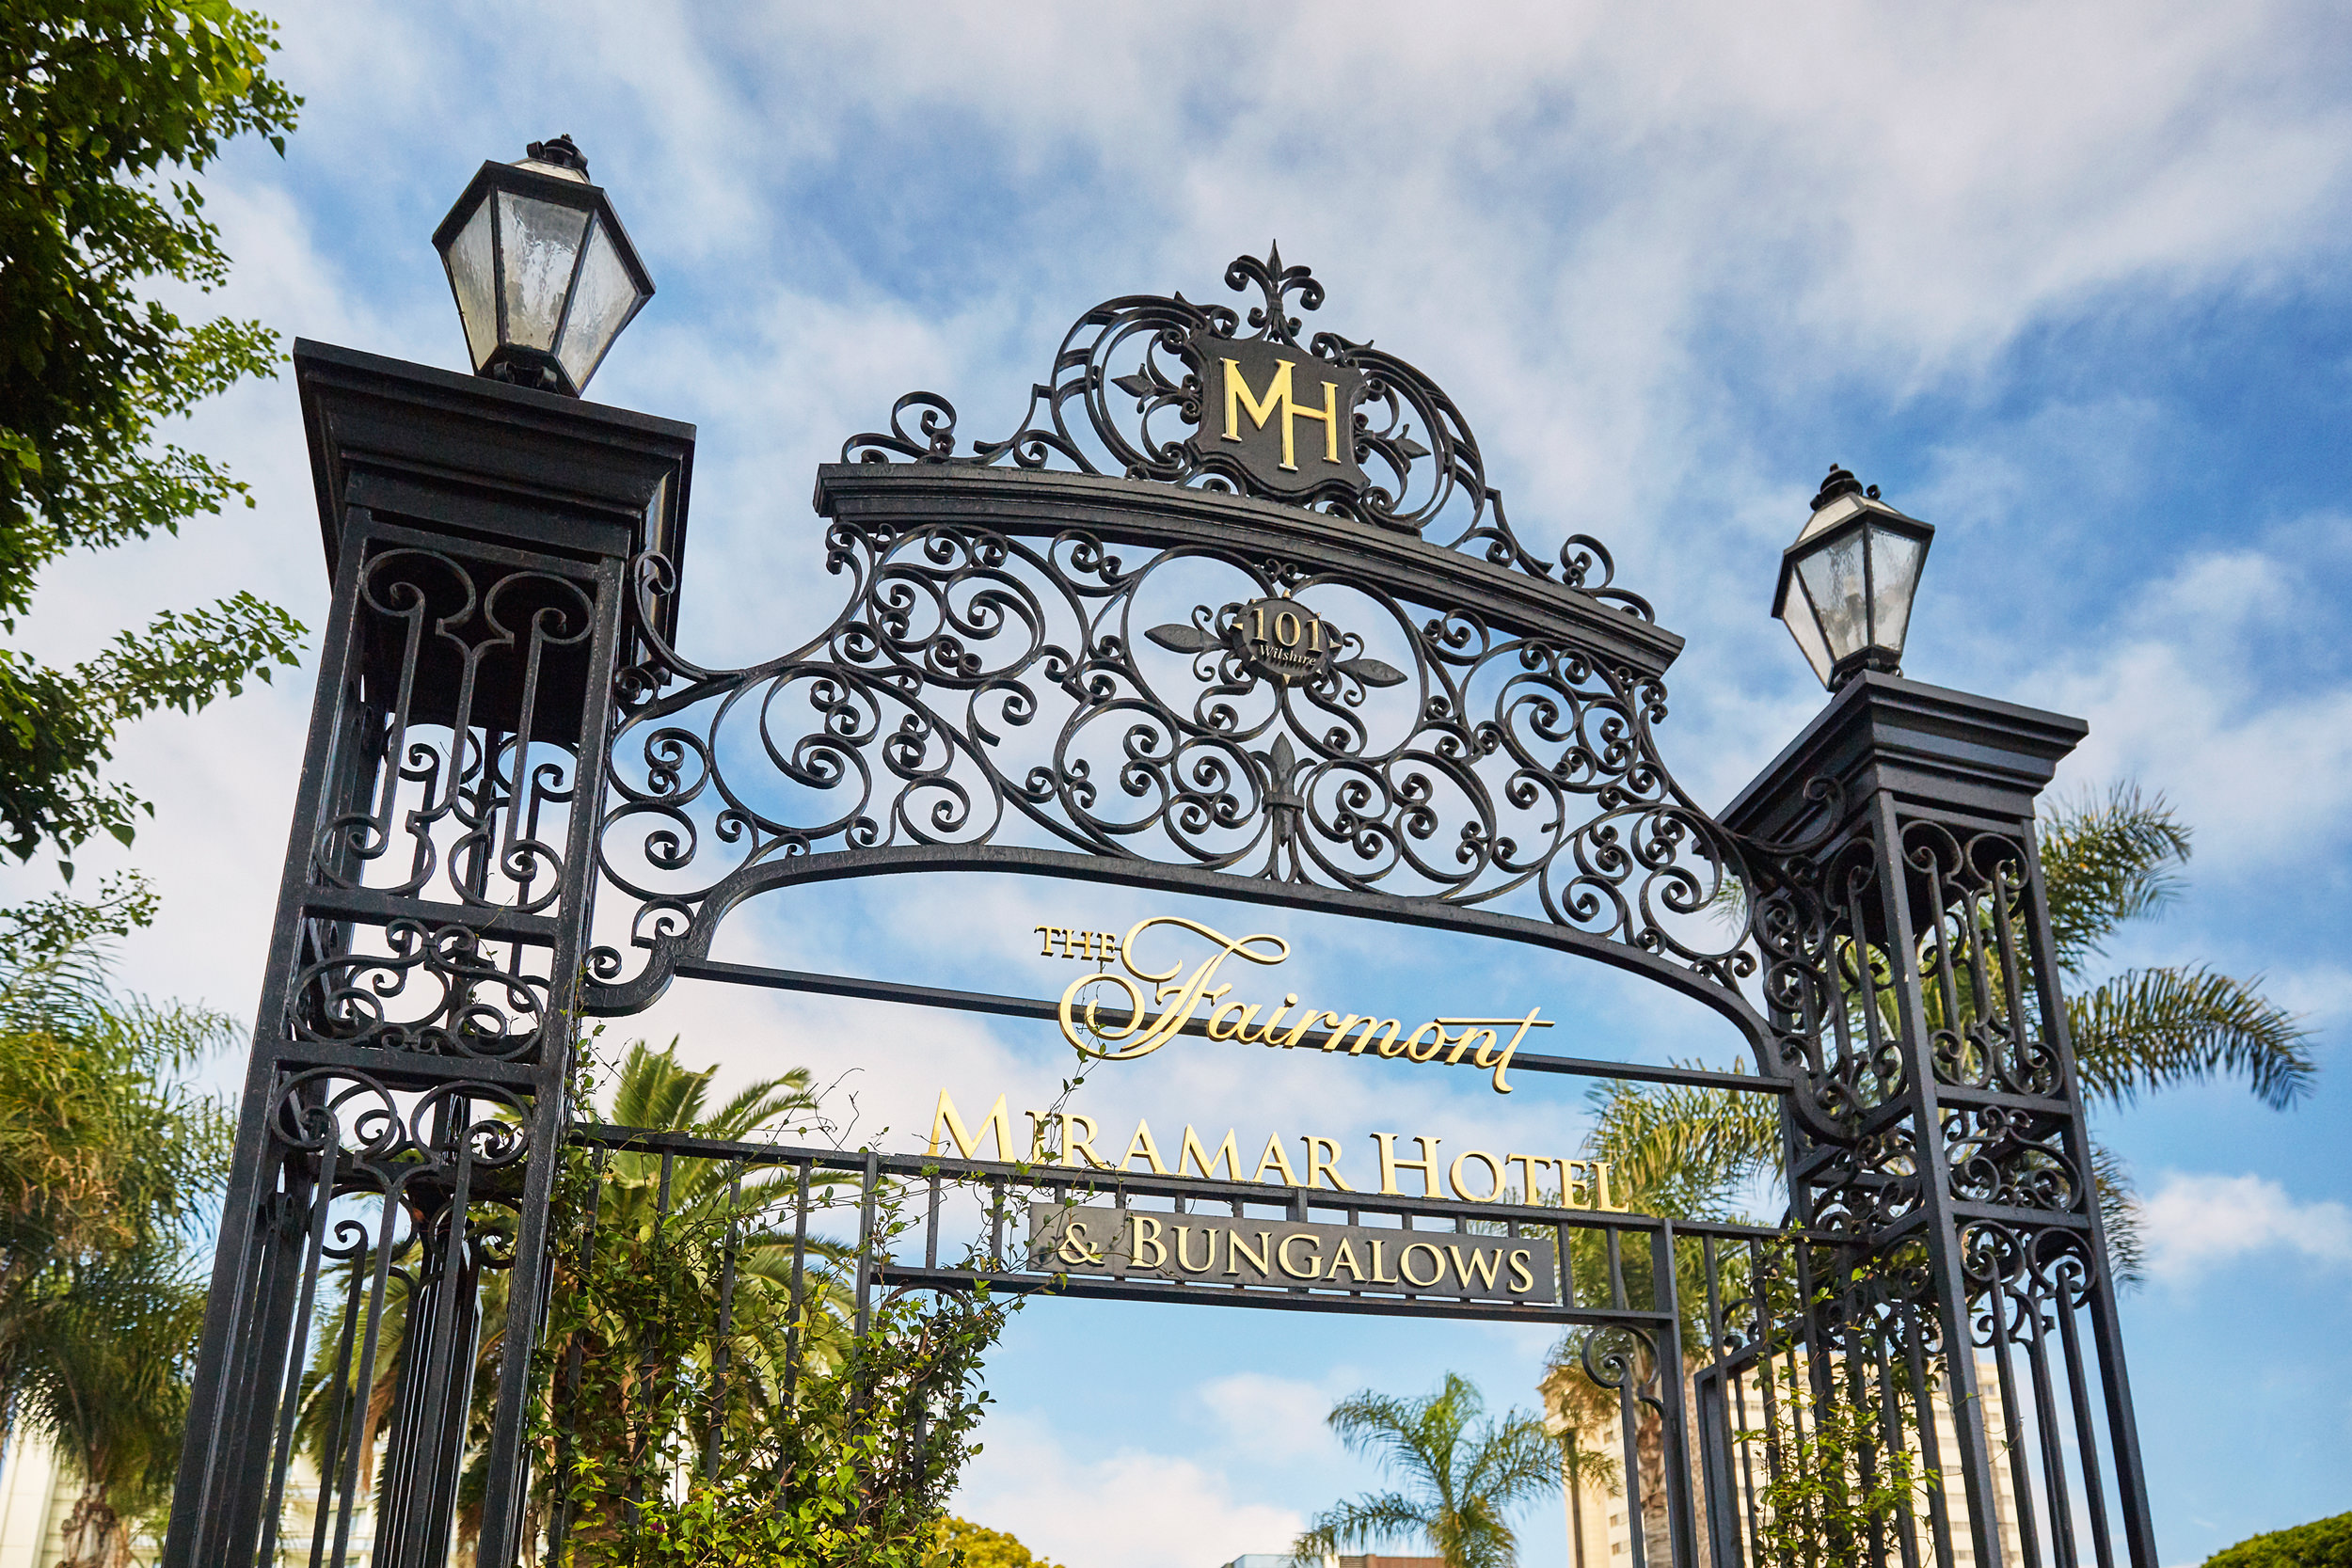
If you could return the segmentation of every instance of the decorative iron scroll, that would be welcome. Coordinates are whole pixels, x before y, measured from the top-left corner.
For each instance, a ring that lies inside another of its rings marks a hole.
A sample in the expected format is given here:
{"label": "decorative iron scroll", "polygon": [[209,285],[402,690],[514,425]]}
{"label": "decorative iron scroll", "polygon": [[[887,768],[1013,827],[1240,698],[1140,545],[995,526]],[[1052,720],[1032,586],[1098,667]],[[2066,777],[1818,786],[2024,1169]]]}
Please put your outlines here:
{"label": "decorative iron scroll", "polygon": [[[612,927],[616,900],[601,898],[590,1010],[628,1011],[657,995],[682,937],[703,941],[723,910],[803,857],[833,853],[1024,846],[1175,867],[1204,879],[1311,886],[1501,912],[1649,958],[1726,1006],[1756,963],[1728,891],[1740,878],[1739,847],[1671,778],[1651,734],[1666,712],[1663,684],[1499,623],[1495,605],[1413,605],[1375,582],[1185,545],[1129,564],[1082,531],[1034,540],[963,522],[904,527],[835,520],[826,532],[828,569],[848,581],[848,598],[821,635],[782,657],[742,671],[703,671],[661,648],[659,668],[628,673],[601,844],[603,879],[629,901],[625,936]],[[1281,605],[1323,642],[1316,659],[1276,666],[1254,648],[1243,612],[1274,606],[1269,637],[1295,636]],[[665,562],[639,562],[641,596],[668,583]]]}
{"label": "decorative iron scroll", "polygon": [[[1203,487],[1312,507],[1476,554],[1495,565],[1549,578],[1556,566],[1525,548],[1509,525],[1500,492],[1487,483],[1479,445],[1458,407],[1432,380],[1400,357],[1329,331],[1300,343],[1301,311],[1321,309],[1326,290],[1306,266],[1286,266],[1273,245],[1264,260],[1242,255],[1226,269],[1227,288],[1261,296],[1247,310],[1174,296],[1129,295],[1104,302],[1077,318],[1058,347],[1050,380],[1034,386],[1022,426],[1001,440],[972,439],[969,453],[958,456],[957,411],[943,396],[911,391],[893,405],[889,431],[859,434],[844,444],[842,461],[882,463],[899,457],[926,463],[1045,469],[1058,461],[1080,472]],[[1608,554],[1589,536],[1572,535],[1559,551],[1556,579],[1650,621],[1655,617],[1645,599],[1610,585]]]}

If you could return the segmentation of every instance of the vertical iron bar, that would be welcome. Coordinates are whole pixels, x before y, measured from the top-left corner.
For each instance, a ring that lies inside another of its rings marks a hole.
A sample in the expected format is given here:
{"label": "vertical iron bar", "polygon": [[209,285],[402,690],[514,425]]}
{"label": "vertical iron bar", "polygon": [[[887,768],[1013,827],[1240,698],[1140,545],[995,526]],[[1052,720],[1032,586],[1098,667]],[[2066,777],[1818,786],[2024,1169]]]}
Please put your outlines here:
{"label": "vertical iron bar", "polygon": [[857,1275],[855,1285],[855,1336],[861,1342],[866,1338],[870,1329],[872,1266],[878,1164],[876,1152],[870,1149],[866,1151],[862,1178]]}
{"label": "vertical iron bar", "polygon": [[712,1388],[709,1422],[705,1443],[704,1468],[706,1480],[716,1481],[722,1437],[726,1419],[726,1396],[733,1331],[732,1310],[738,1277],[741,1168],[739,1164],[728,1184],[728,1205],[723,1244],[717,1337],[712,1355]]}
{"label": "vertical iron bar", "polygon": [[786,1384],[786,1403],[789,1408],[796,1395],[804,1335],[804,1267],[813,1168],[811,1160],[804,1158],[796,1161],[795,1223],[789,1288],[791,1311],[787,1322]]}
{"label": "vertical iron bar", "polygon": [[2086,1495],[2086,1508],[2090,1521],[2096,1568],[2113,1568],[2111,1530],[2101,1473],[2100,1444],[2084,1371],[2079,1333],[2074,1318],[2075,1307],[2061,1275],[2054,1307],[2060,1331]]}
{"label": "vertical iron bar", "polygon": [[1667,1322],[1659,1328],[1661,1342],[1658,1361],[1661,1385],[1661,1451],[1670,1552],[1677,1568],[1697,1568],[1697,1546],[1690,1487],[1690,1461],[1680,1328],[1681,1307],[1677,1287],[1674,1222],[1661,1219],[1651,1237],[1652,1308],[1668,1314]]}

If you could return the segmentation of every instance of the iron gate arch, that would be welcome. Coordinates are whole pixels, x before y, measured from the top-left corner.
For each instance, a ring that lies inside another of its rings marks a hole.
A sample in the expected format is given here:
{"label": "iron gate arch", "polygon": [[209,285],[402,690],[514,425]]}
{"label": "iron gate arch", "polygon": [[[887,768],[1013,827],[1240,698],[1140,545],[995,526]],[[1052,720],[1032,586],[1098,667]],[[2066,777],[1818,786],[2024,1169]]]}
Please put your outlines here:
{"label": "iron gate arch", "polygon": [[[1019,430],[959,454],[953,407],[914,392],[817,475],[827,572],[850,590],[826,627],[780,657],[739,671],[702,669],[676,651],[691,429],[310,343],[295,355],[335,593],[167,1557],[175,1563],[270,1560],[340,1259],[346,1355],[372,1367],[397,1319],[396,1463],[372,1504],[374,1561],[438,1565],[469,1444],[487,1465],[479,1560],[510,1563],[522,1547],[528,1329],[545,1307],[548,1204],[579,1015],[636,1011],[681,974],[1010,1010],[1020,1002],[711,962],[721,923],[750,899],[824,879],[988,868],[1206,894],[1499,937],[1598,959],[1697,998],[1740,1029],[1784,1116],[1801,1332],[1818,1381],[1876,1368],[1892,1441],[1917,1441],[1960,1484],[1920,1525],[1871,1542],[1876,1560],[2110,1566],[2118,1526],[2133,1568],[2155,1568],[2119,1328],[2032,833],[2035,795],[2083,731],[2079,722],[1871,673],[1856,678],[1729,808],[1710,814],[1676,783],[1654,739],[1678,641],[1581,534],[1547,560],[1518,538],[1458,406],[1405,360],[1329,332],[1299,337],[1323,286],[1273,253],[1227,270],[1249,310],[1153,295],[1106,301],[1073,325]],[[1699,1511],[1677,1489],[1704,1470],[1709,1553],[1728,1564],[1749,1550],[1721,1441],[1691,1455],[1677,1422],[1667,1488],[1675,1568],[1696,1561]],[[1710,1236],[1705,1407],[1713,1418],[1770,1338],[1725,1329],[1712,1246],[1758,1237]],[[503,1275],[506,1323],[486,1436],[467,1426],[486,1277]],[[362,1489],[356,1449],[320,1484],[317,1560],[343,1561]],[[1935,1364],[1950,1420],[1915,1382],[1908,1429],[1897,1383]],[[1625,1075],[1724,1085],[1731,1075],[1616,1069]],[[1521,1057],[1540,1070],[1609,1071],[1612,1065]]]}

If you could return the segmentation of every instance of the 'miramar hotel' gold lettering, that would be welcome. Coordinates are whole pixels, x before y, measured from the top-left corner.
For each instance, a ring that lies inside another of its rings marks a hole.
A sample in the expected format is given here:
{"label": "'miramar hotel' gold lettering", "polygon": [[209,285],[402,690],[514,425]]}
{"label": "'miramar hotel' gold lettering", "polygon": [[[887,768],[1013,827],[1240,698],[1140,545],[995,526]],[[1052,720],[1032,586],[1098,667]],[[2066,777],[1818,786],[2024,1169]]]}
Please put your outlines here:
{"label": "'miramar hotel' gold lettering", "polygon": [[[1016,1144],[1007,1096],[1000,1094],[976,1126],[966,1123],[946,1089],[941,1090],[927,1152],[940,1154],[944,1137],[961,1159],[981,1159],[986,1141],[993,1135],[998,1160],[1063,1167],[1251,1182],[1397,1196],[1497,1202],[1519,1194],[1524,1203],[1550,1202],[1567,1208],[1623,1212],[1627,1205],[1614,1199],[1609,1163],[1470,1148],[1445,1160],[1437,1138],[1374,1132],[1377,1185],[1361,1190],[1342,1175],[1340,1141],[1324,1135],[1300,1134],[1303,1156],[1294,1164],[1279,1134],[1269,1134],[1252,1170],[1243,1174],[1241,1148],[1232,1128],[1213,1148],[1187,1123],[1176,1144],[1172,1164],[1146,1119],[1141,1119],[1116,1165],[1096,1150],[1100,1129],[1095,1118],[1073,1113],[1024,1111],[1029,1136]],[[1399,1154],[1400,1140],[1414,1145],[1416,1158]],[[1415,1180],[1421,1190],[1407,1193],[1399,1178]]]}
{"label": "'miramar hotel' gold lettering", "polygon": [[[1229,937],[1201,924],[1176,916],[1156,916],[1138,922],[1114,946],[1126,974],[1109,971],[1081,976],[1066,990],[1059,1004],[1059,1024],[1066,1039],[1083,1053],[1110,1060],[1127,1060],[1148,1054],[1176,1037],[1201,1009],[1207,1008],[1205,1034],[1212,1039],[1341,1053],[1454,1066],[1465,1062],[1490,1073],[1496,1093],[1512,1092],[1504,1072],[1530,1029],[1552,1026],[1533,1007],[1521,1016],[1434,1018],[1406,1033],[1399,1020],[1307,1007],[1291,1017],[1299,998],[1293,992],[1259,1022],[1262,1006],[1228,1000],[1232,985],[1216,982],[1221,966],[1232,958],[1269,967],[1289,957],[1289,944],[1272,934]],[[1212,950],[1187,972],[1180,962],[1155,970],[1136,958],[1136,939],[1162,926],[1204,938]],[[1082,990],[1104,984],[1124,992],[1124,1022],[1104,1022],[1098,997],[1078,1002]],[[1152,988],[1148,1001],[1139,981]],[[1147,1006],[1162,1009],[1147,1018]]]}

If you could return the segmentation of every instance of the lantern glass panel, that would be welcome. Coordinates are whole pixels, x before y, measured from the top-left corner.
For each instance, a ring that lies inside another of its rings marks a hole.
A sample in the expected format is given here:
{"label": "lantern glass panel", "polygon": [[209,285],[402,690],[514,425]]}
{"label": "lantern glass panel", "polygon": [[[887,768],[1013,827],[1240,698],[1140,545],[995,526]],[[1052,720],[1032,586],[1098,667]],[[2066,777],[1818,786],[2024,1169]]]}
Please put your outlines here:
{"label": "lantern glass panel", "polygon": [[1820,622],[1820,629],[1835,661],[1843,659],[1867,645],[1869,639],[1869,605],[1866,594],[1864,530],[1857,530],[1824,543],[1797,562],[1797,571]]}
{"label": "lantern glass panel", "polygon": [[1899,655],[1907,635],[1907,625],[1924,552],[1924,542],[1888,529],[1873,527],[1869,531],[1870,567],[1873,607],[1873,641]]}
{"label": "lantern glass panel", "polygon": [[1828,650],[1808,603],[1804,584],[1800,581],[1791,583],[1780,615],[1817,676],[1825,686],[1832,681],[1836,660]]}
{"label": "lantern glass panel", "polygon": [[473,366],[478,372],[497,348],[497,282],[492,230],[492,203],[485,199],[480,204],[448,249],[445,261],[458,306]]}
{"label": "lantern glass panel", "polygon": [[506,341],[514,346],[551,351],[589,216],[586,211],[509,192],[499,193],[507,325]]}
{"label": "lantern glass panel", "polygon": [[584,388],[638,300],[635,285],[611,240],[607,227],[599,221],[592,231],[557,357],[574,387]]}

